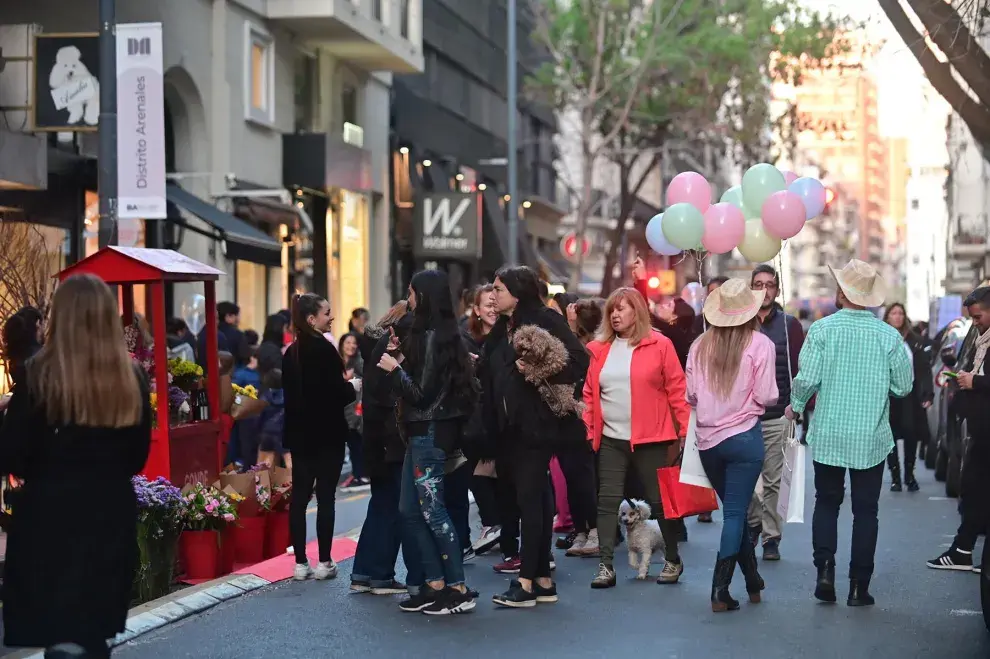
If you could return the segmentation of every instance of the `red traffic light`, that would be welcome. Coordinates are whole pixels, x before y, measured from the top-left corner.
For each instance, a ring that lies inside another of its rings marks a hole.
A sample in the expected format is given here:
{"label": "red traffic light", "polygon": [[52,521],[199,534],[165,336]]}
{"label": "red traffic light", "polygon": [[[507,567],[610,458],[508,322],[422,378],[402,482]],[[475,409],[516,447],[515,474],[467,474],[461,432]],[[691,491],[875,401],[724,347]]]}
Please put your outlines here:
{"label": "red traffic light", "polygon": [[[578,251],[578,238],[574,232],[570,232],[561,239],[560,246],[560,250],[563,256],[568,259],[576,258]],[[583,256],[587,256],[590,251],[590,241],[585,237],[581,242]]]}

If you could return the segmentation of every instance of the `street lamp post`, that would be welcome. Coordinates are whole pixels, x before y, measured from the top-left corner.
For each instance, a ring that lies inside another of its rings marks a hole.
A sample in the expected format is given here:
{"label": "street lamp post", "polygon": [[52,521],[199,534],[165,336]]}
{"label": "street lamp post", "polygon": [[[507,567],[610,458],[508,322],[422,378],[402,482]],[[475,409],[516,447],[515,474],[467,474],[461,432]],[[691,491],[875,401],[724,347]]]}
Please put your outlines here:
{"label": "street lamp post", "polygon": [[509,199],[507,203],[508,225],[508,263],[516,266],[519,262],[519,242],[517,177],[517,47],[516,0],[508,0],[507,53],[507,78],[508,134],[507,138],[508,152],[508,189]]}
{"label": "street lamp post", "polygon": [[117,107],[115,15],[115,0],[99,0],[99,52],[100,110],[98,130],[99,141],[98,148],[98,177],[99,211],[98,245],[102,248],[114,243],[118,213],[117,158]]}

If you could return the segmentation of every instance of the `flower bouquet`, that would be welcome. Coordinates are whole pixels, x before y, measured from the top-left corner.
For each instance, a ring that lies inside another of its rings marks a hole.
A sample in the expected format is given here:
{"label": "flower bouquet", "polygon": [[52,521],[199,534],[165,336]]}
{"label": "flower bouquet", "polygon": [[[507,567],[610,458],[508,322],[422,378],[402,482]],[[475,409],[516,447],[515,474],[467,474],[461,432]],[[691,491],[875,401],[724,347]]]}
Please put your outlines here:
{"label": "flower bouquet", "polygon": [[183,489],[184,502],[183,517],[185,528],[181,538],[182,557],[187,579],[211,579],[219,576],[220,566],[220,532],[236,522],[237,518],[236,502],[228,494],[213,487],[198,483]]}
{"label": "flower bouquet", "polygon": [[200,379],[203,377],[203,369],[196,363],[180,358],[168,359],[168,370],[170,378],[170,383],[188,393],[196,388]]}
{"label": "flower bouquet", "polygon": [[151,482],[143,476],[134,476],[132,482],[138,507],[137,533],[140,561],[135,580],[135,595],[141,603],[168,595],[173,579],[177,544],[184,525],[184,499],[180,490],[162,476]]}
{"label": "flower bouquet", "polygon": [[190,397],[188,393],[179,387],[171,384],[168,389],[168,398],[170,425],[173,427],[189,421],[191,414],[191,408],[189,404]]}
{"label": "flower bouquet", "polygon": [[234,392],[234,399],[230,409],[230,415],[235,420],[241,420],[258,416],[267,407],[268,402],[264,400],[259,400],[259,393],[253,385],[249,385],[245,387],[233,384],[232,388]]}

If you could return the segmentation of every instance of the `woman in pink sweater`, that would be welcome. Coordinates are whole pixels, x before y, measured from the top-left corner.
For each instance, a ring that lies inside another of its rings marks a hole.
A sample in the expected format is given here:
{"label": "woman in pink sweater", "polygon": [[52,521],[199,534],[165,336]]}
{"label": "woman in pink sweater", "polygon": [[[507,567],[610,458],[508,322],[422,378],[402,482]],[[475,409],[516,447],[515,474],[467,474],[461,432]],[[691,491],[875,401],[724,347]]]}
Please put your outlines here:
{"label": "woman in pink sweater", "polygon": [[691,348],[686,369],[688,402],[695,409],[697,421],[697,442],[703,466],[722,503],[723,521],[720,547],[714,573],[711,595],[712,610],[716,612],[738,609],[739,603],[730,596],[728,589],[737,561],[743,573],[750,602],[759,602],[764,583],[758,572],[755,552],[751,544],[744,540],[748,507],[763,466],[764,448],[760,419],[767,406],[777,401],[778,393],[775,376],[775,348],[773,342],[760,332],[756,319],[762,300],[742,279],[731,279],[710,294],[704,306],[704,314],[710,328]]}

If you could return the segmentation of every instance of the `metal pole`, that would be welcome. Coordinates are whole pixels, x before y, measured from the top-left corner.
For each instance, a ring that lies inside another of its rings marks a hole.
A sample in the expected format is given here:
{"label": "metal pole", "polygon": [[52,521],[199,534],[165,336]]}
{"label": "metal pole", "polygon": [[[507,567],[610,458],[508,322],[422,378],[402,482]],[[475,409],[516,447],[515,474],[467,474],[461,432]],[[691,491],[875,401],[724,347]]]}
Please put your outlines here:
{"label": "metal pole", "polygon": [[516,0],[508,0],[507,53],[507,75],[508,135],[507,139],[508,147],[507,161],[508,188],[509,200],[507,204],[508,218],[508,260],[511,265],[519,264],[519,244],[517,178],[517,47]]}
{"label": "metal pole", "polygon": [[98,161],[99,223],[98,241],[101,248],[114,244],[118,211],[117,161],[117,92],[116,75],[115,0],[99,0],[99,20],[100,24],[99,45],[100,60],[99,65],[100,99]]}

